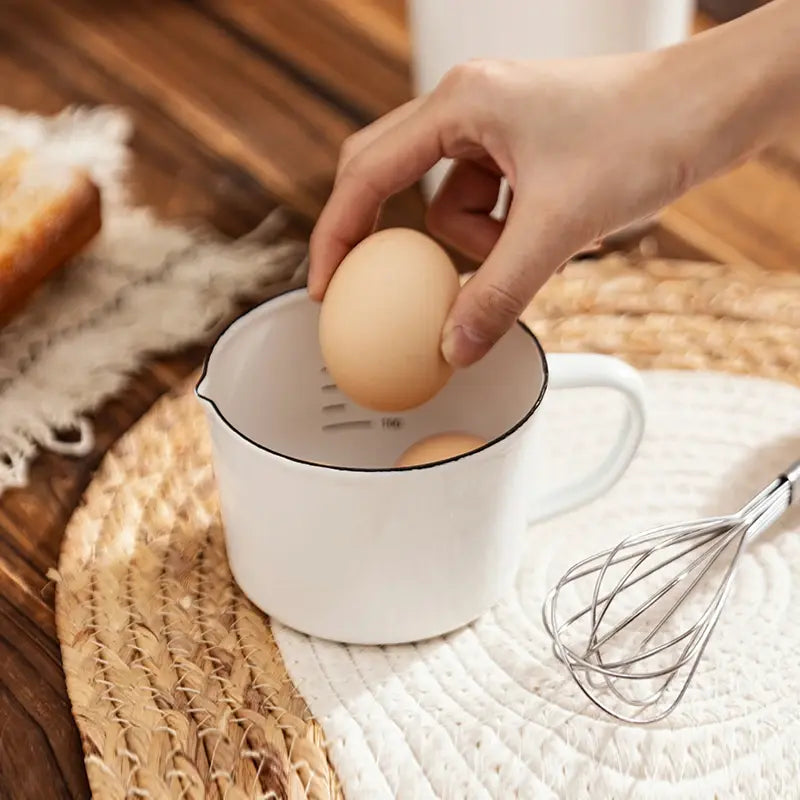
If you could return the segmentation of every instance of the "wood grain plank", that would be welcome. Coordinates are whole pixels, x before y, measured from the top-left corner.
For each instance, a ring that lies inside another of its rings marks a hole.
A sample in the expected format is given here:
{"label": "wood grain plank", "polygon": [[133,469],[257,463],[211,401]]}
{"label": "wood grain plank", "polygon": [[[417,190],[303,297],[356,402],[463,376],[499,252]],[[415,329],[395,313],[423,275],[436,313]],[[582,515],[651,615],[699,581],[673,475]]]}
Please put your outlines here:
{"label": "wood grain plank", "polygon": [[0,595],[0,796],[20,800],[39,798],[87,798],[89,794],[78,733],[71,718],[64,679],[58,658],[50,642],[43,642],[41,635],[31,628],[8,600]]}
{"label": "wood grain plank", "polygon": [[[40,630],[55,640],[56,635],[52,604],[45,599],[45,593],[48,588],[49,581],[34,564],[34,547],[26,545],[16,548],[9,543],[10,538],[9,530],[4,521],[0,520],[0,583],[4,597],[22,612],[32,629]],[[55,562],[45,563],[45,570],[53,566]],[[49,535],[44,538],[57,545]]]}
{"label": "wood grain plank", "polygon": [[669,207],[661,215],[655,237],[658,244],[658,253],[664,257],[675,258],[683,258],[713,261],[720,263],[755,264],[754,262],[729,243],[714,234],[710,233],[701,225],[675,208]]}
{"label": "wood grain plank", "polygon": [[320,11],[325,7],[335,10],[345,22],[349,29],[380,47],[398,61],[408,64],[411,53],[411,43],[406,22],[407,15],[405,0],[320,0],[315,4]]}
{"label": "wood grain plank", "polygon": [[[341,141],[358,126],[267,63],[248,52],[189,5],[168,0],[158,4],[137,2],[96,4],[89,0],[73,0],[67,5],[51,0],[39,0],[34,4],[17,3],[18,8],[35,17],[37,24],[83,44],[83,53],[141,93],[205,145],[252,174],[283,203],[312,216],[318,211],[329,187]],[[214,69],[202,68],[213,52]]]}
{"label": "wood grain plank", "polygon": [[727,22],[753,10],[765,4],[769,0],[698,0],[698,7],[703,13],[708,15],[713,18],[716,22]]}
{"label": "wood grain plank", "polygon": [[225,0],[198,0],[196,6],[228,29],[236,32],[247,46],[267,59],[279,59],[284,69],[290,69],[301,81],[308,82],[317,93],[327,97],[358,125],[362,126],[407,100],[410,95],[408,69],[406,63],[387,57],[383,49],[372,46],[369,37],[355,39],[352,29],[335,13],[324,6],[302,0],[272,0],[268,3],[230,3]]}
{"label": "wood grain plank", "polygon": [[[3,763],[0,772],[0,798],[7,800],[42,797],[42,789],[47,786],[47,797],[58,798],[69,798],[79,796],[71,793],[57,767],[49,741],[43,730],[25,707],[14,696],[10,688],[20,684],[20,675],[11,672],[7,677],[0,678],[0,718],[3,722],[0,732],[0,751],[3,755]],[[0,638],[0,663],[4,662],[4,643]],[[83,796],[89,797],[88,788]]]}
{"label": "wood grain plank", "polygon": [[800,194],[798,181],[788,174],[760,161],[752,161],[735,170],[691,191],[672,205],[663,216],[666,224],[677,215],[691,222],[704,232],[709,239],[715,238],[729,248],[729,261],[739,254],[742,259],[751,261],[768,268],[795,270],[800,269],[800,228],[796,222],[800,217]]}
{"label": "wood grain plank", "polygon": [[4,79],[0,92],[0,102],[21,111],[55,114],[70,105],[114,105],[124,108],[133,120],[134,134],[131,142],[132,160],[130,185],[134,202],[150,205],[160,216],[183,221],[204,221],[226,235],[240,236],[258,224],[276,205],[275,199],[248,173],[199,142],[147,98],[118,80],[116,76],[87,58],[57,31],[37,25],[31,15],[9,6],[0,17],[0,74]]}

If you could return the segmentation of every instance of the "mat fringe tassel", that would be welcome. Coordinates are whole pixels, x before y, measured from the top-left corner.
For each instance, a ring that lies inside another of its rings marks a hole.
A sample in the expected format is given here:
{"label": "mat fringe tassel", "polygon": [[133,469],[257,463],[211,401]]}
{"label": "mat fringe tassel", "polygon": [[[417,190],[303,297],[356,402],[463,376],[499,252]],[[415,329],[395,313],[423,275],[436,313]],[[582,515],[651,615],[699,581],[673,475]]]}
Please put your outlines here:
{"label": "mat fringe tassel", "polygon": [[0,109],[0,156],[19,147],[31,149],[52,162],[85,166],[102,190],[104,225],[100,235],[87,250],[41,289],[25,311],[0,331],[0,492],[27,484],[29,463],[41,449],[80,457],[93,447],[92,428],[87,416],[123,387],[130,374],[153,354],[175,350],[206,337],[232,313],[238,300],[261,297],[270,287],[301,285],[305,275],[304,244],[279,239],[285,220],[279,209],[250,234],[234,242],[203,229],[190,229],[158,221],[148,209],[131,205],[125,183],[130,166],[129,139],[133,130],[127,114],[112,108],[89,109],[77,108],[48,118]]}

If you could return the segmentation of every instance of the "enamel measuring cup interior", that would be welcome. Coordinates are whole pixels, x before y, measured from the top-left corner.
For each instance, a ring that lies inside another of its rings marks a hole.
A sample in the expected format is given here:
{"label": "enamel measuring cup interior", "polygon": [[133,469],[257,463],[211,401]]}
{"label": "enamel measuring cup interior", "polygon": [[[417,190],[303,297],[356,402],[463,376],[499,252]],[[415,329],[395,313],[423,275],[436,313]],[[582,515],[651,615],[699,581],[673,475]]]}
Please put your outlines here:
{"label": "enamel measuring cup interior", "polygon": [[[546,355],[528,327],[518,323],[478,365],[459,371],[436,397],[419,408],[399,414],[383,414],[357,407],[338,391],[324,368],[318,341],[318,307],[301,288],[266,301],[234,322],[213,345],[196,391],[205,408],[212,440],[213,459],[230,566],[238,584],[254,603],[276,619],[306,634],[352,643],[385,644],[430,638],[467,624],[491,607],[513,583],[526,541],[536,535],[527,525],[594,498],[618,480],[638,447],[644,424],[642,380],[636,371],[615,358],[582,354]],[[628,410],[609,457],[585,478],[552,492],[539,488],[548,457],[537,449],[537,413],[547,388],[605,386],[621,392]],[[393,468],[392,464],[409,445],[428,435],[459,429],[485,438],[488,444],[466,455],[416,467]]]}

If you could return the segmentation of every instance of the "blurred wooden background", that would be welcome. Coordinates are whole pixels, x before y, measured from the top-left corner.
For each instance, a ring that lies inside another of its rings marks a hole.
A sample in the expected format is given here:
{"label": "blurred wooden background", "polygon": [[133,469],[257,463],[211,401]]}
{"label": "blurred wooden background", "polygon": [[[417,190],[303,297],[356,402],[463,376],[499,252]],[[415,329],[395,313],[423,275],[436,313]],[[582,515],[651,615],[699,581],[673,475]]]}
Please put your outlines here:
{"label": "blurred wooden background", "polygon": [[700,11],[709,15],[717,21],[722,22],[730,20],[745,13],[765,4],[768,0],[699,0],[697,6]]}
{"label": "blurred wooden background", "polygon": [[[409,46],[402,0],[189,0],[4,0],[0,6],[0,105],[49,114],[73,104],[112,104],[128,108],[135,123],[133,188],[136,199],[172,219],[203,219],[233,237],[248,231],[279,203],[293,210],[293,235],[306,236],[329,190],[341,141],[347,135],[409,98]],[[46,572],[56,566],[63,527],[106,448],[164,392],[179,384],[199,364],[204,349],[196,348],[152,363],[96,415],[97,443],[92,455],[77,461],[44,454],[34,466],[31,487],[0,497],[0,799],[88,797],[79,739],[70,715],[53,621],[53,589]],[[769,151],[764,157],[689,193],[665,212],[653,238],[661,254],[758,263],[773,269],[798,269],[800,255],[800,136]],[[388,221],[420,225],[422,206],[418,193],[411,189],[388,204]],[[731,0],[705,0],[703,7],[725,20],[754,4]],[[714,23],[710,15],[699,15],[698,29]]]}

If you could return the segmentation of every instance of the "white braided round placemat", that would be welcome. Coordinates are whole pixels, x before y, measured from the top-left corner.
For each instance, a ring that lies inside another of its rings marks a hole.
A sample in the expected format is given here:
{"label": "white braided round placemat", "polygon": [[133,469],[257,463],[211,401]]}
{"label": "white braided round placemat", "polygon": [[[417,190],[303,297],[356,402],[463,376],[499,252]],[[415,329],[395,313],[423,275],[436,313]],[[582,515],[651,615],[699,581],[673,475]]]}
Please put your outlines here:
{"label": "white braided round placemat", "polygon": [[[742,562],[734,590],[687,696],[671,717],[648,728],[623,726],[595,711],[555,659],[540,618],[544,594],[570,563],[656,524],[733,511],[800,456],[800,388],[762,379],[701,372],[645,372],[649,394],[648,431],[639,454],[622,482],[598,502],[531,530],[531,547],[513,594],[474,625],[451,636],[412,646],[388,648],[349,647],[313,640],[272,624],[290,676],[325,731],[331,757],[347,798],[570,798],[800,798],[800,514],[789,512],[782,522],[751,545]],[[601,392],[587,391],[553,394],[544,410],[544,447],[551,456],[555,477],[565,474],[578,452],[590,465],[602,457],[616,409]]]}

